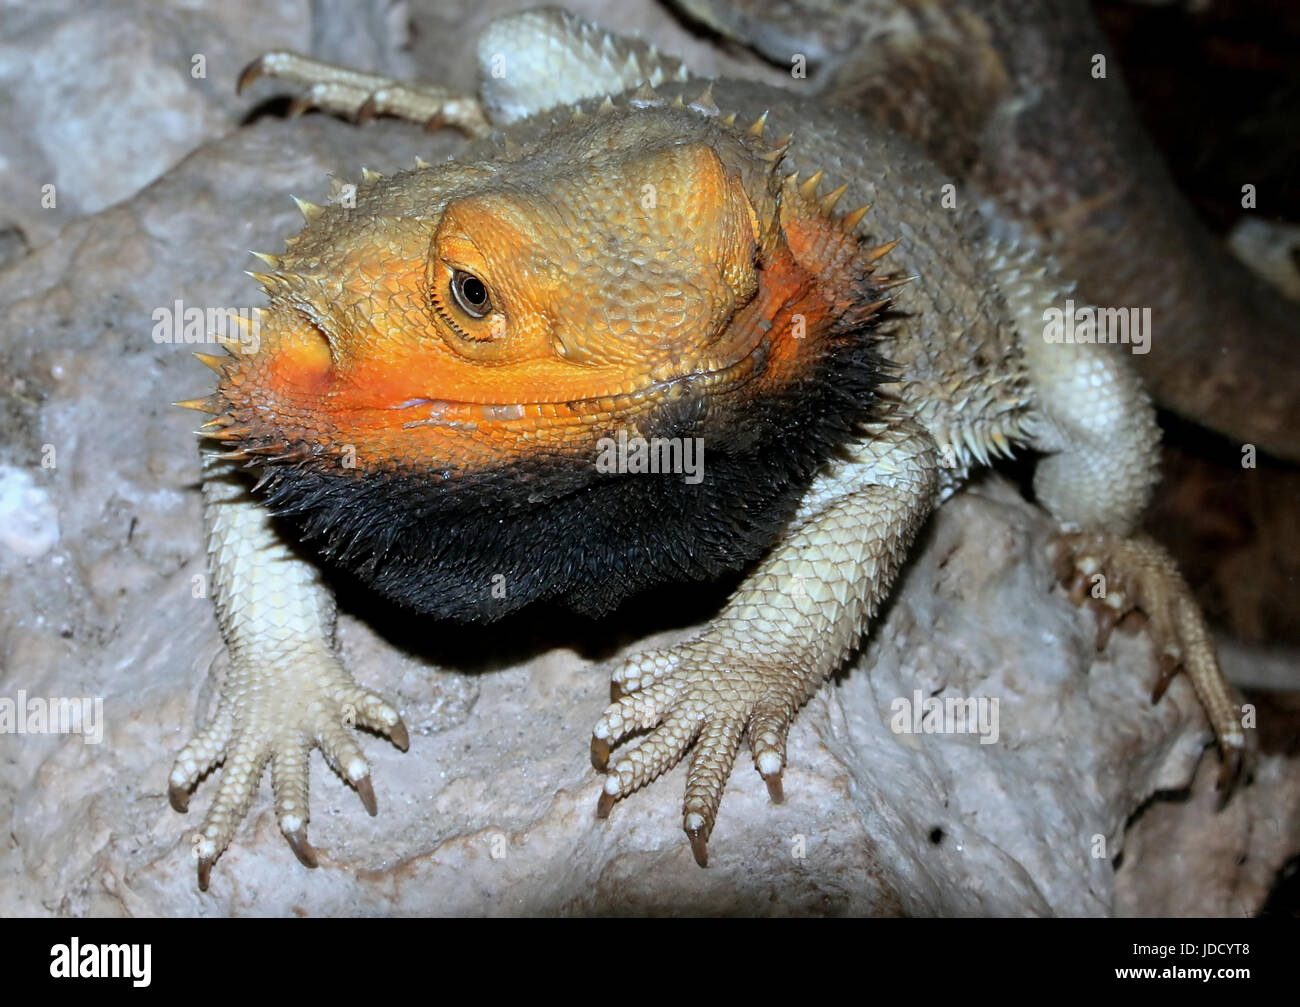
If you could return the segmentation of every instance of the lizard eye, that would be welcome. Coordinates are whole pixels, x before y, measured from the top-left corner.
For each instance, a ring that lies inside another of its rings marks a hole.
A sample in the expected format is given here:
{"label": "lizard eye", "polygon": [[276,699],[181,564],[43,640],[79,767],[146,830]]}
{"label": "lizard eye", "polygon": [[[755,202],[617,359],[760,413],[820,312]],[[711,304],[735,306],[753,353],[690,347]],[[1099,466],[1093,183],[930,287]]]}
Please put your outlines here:
{"label": "lizard eye", "polygon": [[480,319],[486,316],[491,309],[491,300],[487,287],[479,278],[464,270],[456,270],[450,281],[450,290],[452,298],[460,309],[473,318]]}

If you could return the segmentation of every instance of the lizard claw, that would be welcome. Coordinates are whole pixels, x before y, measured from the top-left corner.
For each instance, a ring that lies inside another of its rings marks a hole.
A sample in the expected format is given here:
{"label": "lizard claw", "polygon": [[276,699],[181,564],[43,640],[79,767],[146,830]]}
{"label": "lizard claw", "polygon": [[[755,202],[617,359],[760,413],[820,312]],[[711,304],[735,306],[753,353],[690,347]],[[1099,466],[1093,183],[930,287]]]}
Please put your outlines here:
{"label": "lizard claw", "polygon": [[297,858],[306,868],[313,869],[318,867],[317,851],[312,847],[307,838],[306,827],[303,825],[291,833],[286,834],[286,839]]}
{"label": "lizard claw", "polygon": [[1151,701],[1153,705],[1159,702],[1165,693],[1169,685],[1176,677],[1180,669],[1179,663],[1169,654],[1161,654],[1159,659],[1160,671],[1152,690]]}
{"label": "lizard claw", "polygon": [[376,96],[372,91],[366,98],[357,108],[354,117],[356,124],[366,124],[375,118],[378,113],[378,106]]}
{"label": "lizard claw", "polygon": [[371,817],[377,816],[378,812],[377,802],[369,774],[354,782],[354,786],[366,810]]}
{"label": "lizard claw", "polygon": [[179,813],[187,813],[189,801],[189,790],[185,787],[174,784],[170,784],[168,793],[169,801],[172,808]]}
{"label": "lizard claw", "polygon": [[686,830],[689,840],[693,857],[698,866],[702,868],[707,868],[708,864],[707,843],[708,831],[704,830],[703,819],[693,823],[688,815]]}
{"label": "lizard claw", "polygon": [[244,67],[237,80],[236,87],[236,95],[242,94],[246,88],[259,79],[267,74],[266,61],[268,53],[253,60]]}
{"label": "lizard claw", "polygon": [[599,772],[606,772],[610,753],[610,742],[606,739],[598,738],[593,736],[590,747],[591,761],[594,769]]}
{"label": "lizard claw", "polygon": [[197,859],[197,884],[200,891],[206,892],[209,886],[211,869],[215,859],[214,857],[206,856],[202,856]]}
{"label": "lizard claw", "polygon": [[1248,769],[1249,759],[1247,751],[1241,748],[1223,749],[1220,769],[1216,779],[1215,788],[1219,795],[1215,810],[1221,810],[1227,805]]}

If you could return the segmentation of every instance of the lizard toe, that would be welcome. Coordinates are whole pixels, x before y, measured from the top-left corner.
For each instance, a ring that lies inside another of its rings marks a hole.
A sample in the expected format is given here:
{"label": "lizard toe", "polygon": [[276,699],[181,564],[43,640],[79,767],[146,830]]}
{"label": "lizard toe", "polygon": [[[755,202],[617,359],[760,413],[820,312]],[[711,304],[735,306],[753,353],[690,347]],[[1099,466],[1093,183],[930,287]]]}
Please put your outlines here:
{"label": "lizard toe", "polygon": [[712,832],[726,783],[731,774],[745,724],[744,717],[725,715],[704,724],[690,762],[683,811],[683,828],[688,837],[694,858],[700,867],[707,867],[707,841]]}
{"label": "lizard toe", "polygon": [[634,732],[655,726],[661,719],[676,697],[676,689],[669,683],[656,683],[643,691],[633,692],[612,702],[593,728],[592,757],[594,767],[599,771],[605,770],[611,746],[621,741]]}
{"label": "lizard toe", "polygon": [[597,813],[600,818],[606,817],[615,802],[657,778],[679,761],[699,734],[701,725],[698,716],[686,710],[678,710],[670,714],[657,728],[634,747],[620,753],[618,758],[609,768]]}
{"label": "lizard toe", "polygon": [[198,862],[199,888],[206,891],[212,865],[230,843],[238,826],[243,819],[256,791],[265,765],[272,756],[269,745],[259,739],[237,736],[224,752],[223,769],[217,793],[198,830],[191,838],[191,849]]}
{"label": "lizard toe", "polygon": [[335,699],[342,713],[344,727],[366,728],[390,739],[394,745],[403,752],[409,748],[409,733],[397,710],[380,695],[355,684],[348,684]]}
{"label": "lizard toe", "polygon": [[234,720],[231,704],[221,703],[212,721],[195,735],[182,749],[175,758],[169,777],[169,801],[175,810],[182,813],[187,811],[190,794],[200,779],[220,763],[233,736]]}
{"label": "lizard toe", "polygon": [[626,695],[643,690],[670,674],[677,666],[679,658],[673,648],[662,649],[658,648],[640,652],[625,660],[612,672],[610,685],[612,703]]}
{"label": "lizard toe", "polygon": [[366,809],[373,817],[377,812],[377,804],[370,781],[370,766],[360,746],[343,724],[327,722],[321,725],[316,735],[316,742],[327,762],[335,772],[356,789]]}
{"label": "lizard toe", "polygon": [[748,731],[751,753],[756,767],[767,784],[769,796],[773,803],[783,803],[782,773],[786,760],[786,749],[788,734],[794,711],[786,706],[778,704],[760,704],[749,724]]}

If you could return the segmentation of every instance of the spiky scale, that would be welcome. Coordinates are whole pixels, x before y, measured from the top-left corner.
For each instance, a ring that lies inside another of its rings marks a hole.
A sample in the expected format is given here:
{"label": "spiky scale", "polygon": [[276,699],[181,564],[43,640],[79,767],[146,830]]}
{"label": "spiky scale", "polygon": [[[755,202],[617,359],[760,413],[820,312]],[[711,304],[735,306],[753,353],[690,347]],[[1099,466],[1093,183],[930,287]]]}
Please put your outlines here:
{"label": "spiky scale", "polygon": [[875,247],[866,253],[868,263],[873,263],[887,255],[900,243],[901,238],[895,238],[895,239]]}
{"label": "spiky scale", "polygon": [[711,80],[699,95],[689,102],[689,107],[710,116],[717,116],[721,113],[714,97],[713,83]]}
{"label": "spiky scale", "polygon": [[769,110],[765,110],[748,128],[746,132],[750,135],[762,139],[765,127],[769,114]]}
{"label": "spiky scale", "polygon": [[296,196],[291,196],[305,221],[309,223],[318,218],[324,210],[323,206],[302,199]]}
{"label": "spiky scale", "polygon": [[250,446],[245,449],[250,453],[261,455],[274,455],[284,452],[289,446],[287,442],[281,441],[279,442]]}
{"label": "spiky scale", "polygon": [[643,81],[629,98],[629,105],[635,108],[641,108],[652,107],[662,103],[662,100],[649,81]]}
{"label": "spiky scale", "polygon": [[280,286],[281,280],[279,276],[255,271],[245,271],[245,273],[256,281],[265,290],[269,292]]}
{"label": "spiky scale", "polygon": [[220,375],[224,376],[228,357],[224,357],[197,351],[192,355],[201,362]]}
{"label": "spiky scale", "polygon": [[871,209],[871,204],[865,204],[860,207],[852,211],[845,215],[842,226],[845,233],[852,232]]}
{"label": "spiky scale", "polygon": [[825,196],[822,200],[820,206],[821,212],[825,215],[830,215],[848,188],[848,184],[845,183]]}
{"label": "spiky scale", "polygon": [[201,398],[196,398],[185,400],[180,400],[172,403],[173,406],[184,408],[207,413],[216,413],[218,407],[216,398],[213,395]]}
{"label": "spiky scale", "polygon": [[[260,327],[261,320],[260,315],[256,322],[248,318],[241,314],[235,314],[231,319],[239,330],[241,334],[246,335],[251,334],[256,328]],[[229,346],[226,346],[227,352],[232,352]]]}
{"label": "spiky scale", "polygon": [[876,281],[875,285],[878,290],[890,290],[911,283],[919,278],[914,274],[897,277],[886,277]]}
{"label": "spiky scale", "polygon": [[201,436],[220,441],[242,439],[252,432],[252,427],[244,426],[203,432]]}
{"label": "spiky scale", "polygon": [[800,195],[806,199],[812,199],[816,197],[818,187],[823,177],[824,173],[822,169],[818,169],[814,174],[804,181],[800,187]]}

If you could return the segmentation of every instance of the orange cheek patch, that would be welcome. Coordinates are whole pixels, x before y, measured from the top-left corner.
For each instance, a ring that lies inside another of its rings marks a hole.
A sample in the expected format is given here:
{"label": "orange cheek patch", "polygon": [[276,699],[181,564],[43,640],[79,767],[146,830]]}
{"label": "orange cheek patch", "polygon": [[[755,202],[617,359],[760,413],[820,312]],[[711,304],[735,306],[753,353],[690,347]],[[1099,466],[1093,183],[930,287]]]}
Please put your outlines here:
{"label": "orange cheek patch", "polygon": [[278,348],[274,356],[268,363],[270,380],[274,382],[278,378],[289,384],[307,384],[318,387],[326,380],[332,367],[332,359],[329,346],[324,337],[312,330],[307,338],[293,340],[282,348]]}
{"label": "orange cheek patch", "polygon": [[756,297],[737,315],[731,324],[764,330],[767,350],[763,387],[778,388],[808,375],[824,357],[827,351],[825,336],[834,319],[833,305],[824,295],[819,281],[805,270],[788,251],[783,249],[768,258],[760,275],[760,286]]}
{"label": "orange cheek patch", "polygon": [[219,390],[232,404],[256,412],[263,403],[310,400],[319,397],[329,384],[333,363],[328,340],[304,318],[286,327],[275,322],[272,331],[263,333],[263,345],[257,354],[232,360]]}

